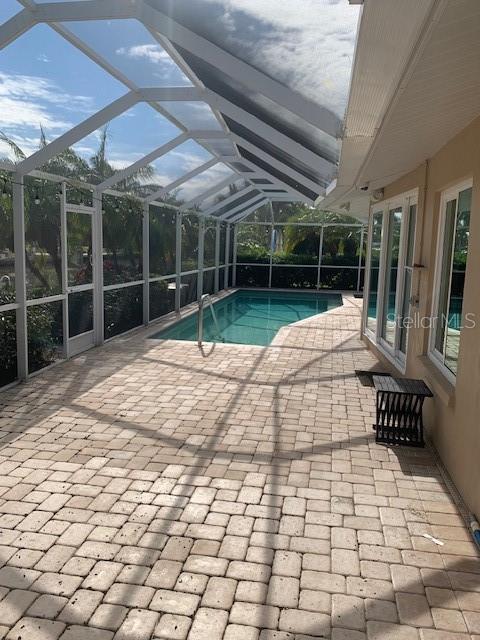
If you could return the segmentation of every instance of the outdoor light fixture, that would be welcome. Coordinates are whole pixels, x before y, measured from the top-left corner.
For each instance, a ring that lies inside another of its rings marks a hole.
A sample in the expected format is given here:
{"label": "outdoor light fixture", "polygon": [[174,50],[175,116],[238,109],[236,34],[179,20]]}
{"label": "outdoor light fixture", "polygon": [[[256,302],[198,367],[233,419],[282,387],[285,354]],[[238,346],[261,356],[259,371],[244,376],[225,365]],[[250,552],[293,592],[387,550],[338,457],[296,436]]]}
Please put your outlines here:
{"label": "outdoor light fixture", "polygon": [[6,181],[4,180],[3,184],[2,193],[2,197],[3,199],[7,199],[9,195],[6,186]]}
{"label": "outdoor light fixture", "polygon": [[38,187],[36,187],[35,192],[35,196],[34,201],[35,205],[39,205],[40,203],[40,199]]}

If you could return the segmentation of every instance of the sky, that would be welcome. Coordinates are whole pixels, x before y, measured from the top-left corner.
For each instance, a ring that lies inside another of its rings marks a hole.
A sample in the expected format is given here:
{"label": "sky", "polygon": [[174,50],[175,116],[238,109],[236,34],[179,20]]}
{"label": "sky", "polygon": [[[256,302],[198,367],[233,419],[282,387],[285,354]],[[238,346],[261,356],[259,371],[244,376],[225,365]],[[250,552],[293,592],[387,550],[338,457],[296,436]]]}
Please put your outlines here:
{"label": "sky", "polygon": [[[227,49],[311,99],[315,99],[342,117],[345,107],[359,10],[348,5],[348,0],[207,0],[152,0],[160,9],[167,10],[184,23],[189,20]],[[38,148],[41,126],[49,142],[128,91],[126,87],[48,26],[40,24],[34,27],[0,52],[0,131],[15,142],[28,156]],[[134,20],[89,21],[64,25],[137,86],[190,86],[190,81],[143,25]],[[181,130],[148,104],[140,103],[108,124],[107,156],[113,167],[122,169],[178,135]],[[210,159],[211,155],[200,144],[190,141],[154,163],[156,184],[163,186]],[[220,125],[207,105],[201,102],[173,103],[160,104],[188,128],[218,129]],[[87,160],[95,153],[101,132],[97,131],[75,144],[75,150]],[[0,0],[0,22],[4,22],[23,7],[15,0]],[[219,165],[202,175],[206,189],[229,173],[224,165]],[[200,177],[186,183],[182,191],[182,198],[188,198],[199,190]],[[8,148],[0,141],[0,158],[12,157]]]}

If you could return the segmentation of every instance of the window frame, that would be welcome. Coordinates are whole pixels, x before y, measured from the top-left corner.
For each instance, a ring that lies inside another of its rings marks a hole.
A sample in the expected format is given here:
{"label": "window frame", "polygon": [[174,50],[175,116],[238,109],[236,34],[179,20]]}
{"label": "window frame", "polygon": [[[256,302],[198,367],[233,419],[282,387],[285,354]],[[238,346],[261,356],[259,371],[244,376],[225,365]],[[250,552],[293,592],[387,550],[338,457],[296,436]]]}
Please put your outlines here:
{"label": "window frame", "polygon": [[[404,285],[409,227],[411,222],[411,208],[414,204],[416,208],[415,226],[418,220],[418,189],[414,189],[372,205],[370,214],[368,244],[368,259],[366,267],[366,283],[364,295],[366,302],[363,324],[363,333],[400,372],[405,373],[408,349],[409,327],[406,331],[405,353],[401,351],[400,341],[401,337],[400,327],[396,324],[393,345],[391,345],[382,335],[385,313],[386,274],[389,232],[393,217],[392,212],[401,207],[402,216],[395,293],[395,322],[399,316],[403,307],[404,297]],[[377,293],[376,319],[375,332],[367,326],[368,315],[368,305],[370,290],[370,278],[371,254],[373,231],[373,215],[382,213],[382,226]],[[416,230],[414,230],[412,252],[415,257]]]}
{"label": "window frame", "polygon": [[[473,189],[473,179],[471,177],[441,191],[439,214],[436,250],[434,273],[433,293],[432,300],[430,318],[435,321],[430,326],[427,355],[445,378],[455,387],[457,376],[445,363],[445,344],[448,332],[446,330],[443,342],[443,352],[439,352],[435,346],[438,328],[438,319],[440,296],[441,272],[443,265],[443,247],[445,238],[447,205],[452,199],[456,199],[454,230],[452,241],[452,250],[450,258],[447,311],[450,305],[454,255],[455,235],[458,217],[459,194],[468,189]],[[468,263],[468,248],[467,250],[467,265]]]}

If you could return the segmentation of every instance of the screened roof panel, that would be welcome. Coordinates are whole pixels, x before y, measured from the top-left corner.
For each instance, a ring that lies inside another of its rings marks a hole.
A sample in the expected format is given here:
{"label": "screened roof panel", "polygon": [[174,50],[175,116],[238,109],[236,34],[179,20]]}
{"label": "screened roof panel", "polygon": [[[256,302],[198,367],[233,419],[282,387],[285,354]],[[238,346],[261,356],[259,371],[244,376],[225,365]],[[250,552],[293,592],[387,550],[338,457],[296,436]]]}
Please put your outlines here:
{"label": "screened roof panel", "polygon": [[[42,24],[32,28],[0,52],[0,130],[19,147],[27,158],[39,148],[42,128],[48,143],[125,93],[125,87],[49,27]],[[8,146],[0,142],[0,156],[14,159],[14,155]]]}
{"label": "screened roof panel", "polygon": [[261,0],[178,0],[150,0],[151,4],[157,7],[180,23],[271,77],[313,101],[329,109],[342,120],[345,111],[360,7],[343,0]]}
{"label": "screened roof panel", "polygon": [[[100,184],[120,170],[129,166],[150,152],[176,137],[181,132],[174,125],[146,103],[139,103],[109,122],[106,126],[95,131],[73,145],[70,152],[60,154],[47,163],[43,168],[47,172],[84,180],[92,184]],[[114,186],[120,190],[134,190],[145,174],[145,170],[140,170],[125,183],[119,183]]]}
{"label": "screened roof panel", "polygon": [[159,87],[176,86],[191,86],[190,81],[161,46],[141,23],[135,20],[89,20],[82,22],[69,22],[63,25],[80,39],[138,86],[155,86]]}
{"label": "screened roof panel", "polygon": [[233,175],[234,172],[226,165],[222,163],[218,163],[212,167],[183,183],[176,191],[176,196],[179,202],[187,202],[199,196],[216,184],[220,183],[224,179]]}
{"label": "screened roof panel", "polygon": [[248,184],[244,181],[239,178],[239,181],[232,184],[220,190],[216,193],[210,196],[201,202],[199,207],[201,211],[206,211],[215,205],[235,194],[237,192],[244,188]]}
{"label": "screened roof panel", "polygon": [[189,140],[150,163],[151,174],[142,181],[141,193],[145,196],[150,195],[172,183],[181,177],[205,163],[213,157],[209,152],[193,140]]}
{"label": "screened roof panel", "polygon": [[23,7],[15,0],[3,0],[0,4],[0,24],[1,24],[10,19],[14,15],[20,11]]}
{"label": "screened roof panel", "polygon": [[221,125],[206,102],[196,101],[171,101],[169,102],[160,102],[161,106],[171,114],[188,129],[205,130],[221,130]]}

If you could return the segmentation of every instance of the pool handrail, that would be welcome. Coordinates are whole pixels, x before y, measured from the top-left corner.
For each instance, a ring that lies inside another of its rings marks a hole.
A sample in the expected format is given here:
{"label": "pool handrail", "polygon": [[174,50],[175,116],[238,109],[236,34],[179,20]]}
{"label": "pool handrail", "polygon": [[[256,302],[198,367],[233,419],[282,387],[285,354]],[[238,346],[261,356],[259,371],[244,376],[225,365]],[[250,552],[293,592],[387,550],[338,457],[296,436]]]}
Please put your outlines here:
{"label": "pool handrail", "polygon": [[217,318],[211,298],[209,294],[203,294],[199,300],[198,321],[198,325],[197,342],[199,347],[201,347],[203,343],[204,311],[204,307],[208,304],[210,308],[217,334],[217,337],[224,341],[219,326]]}

